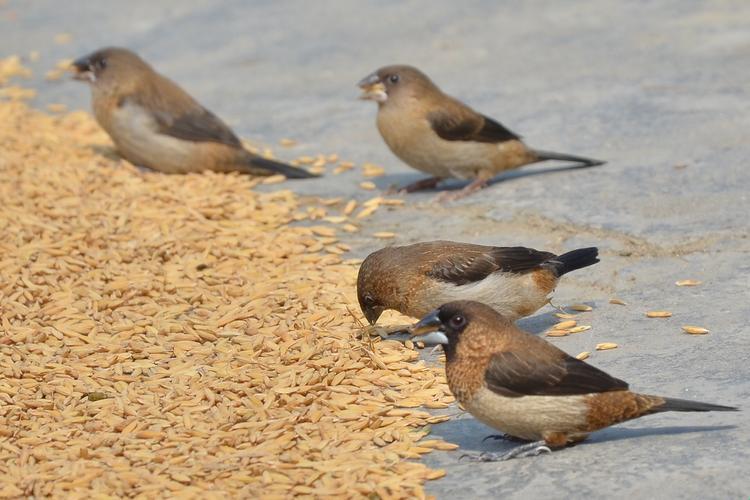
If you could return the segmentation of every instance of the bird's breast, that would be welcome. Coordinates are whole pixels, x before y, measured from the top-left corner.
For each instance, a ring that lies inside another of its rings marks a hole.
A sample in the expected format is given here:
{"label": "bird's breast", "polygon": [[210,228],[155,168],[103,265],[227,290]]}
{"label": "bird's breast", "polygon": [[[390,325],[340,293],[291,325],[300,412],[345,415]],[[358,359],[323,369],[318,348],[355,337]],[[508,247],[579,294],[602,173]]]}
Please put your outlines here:
{"label": "bird's breast", "polygon": [[157,120],[148,110],[136,103],[126,101],[118,106],[113,106],[105,119],[99,121],[111,137],[121,155],[132,163],[168,173],[182,173],[206,169],[200,165],[205,163],[200,144],[159,133]]}

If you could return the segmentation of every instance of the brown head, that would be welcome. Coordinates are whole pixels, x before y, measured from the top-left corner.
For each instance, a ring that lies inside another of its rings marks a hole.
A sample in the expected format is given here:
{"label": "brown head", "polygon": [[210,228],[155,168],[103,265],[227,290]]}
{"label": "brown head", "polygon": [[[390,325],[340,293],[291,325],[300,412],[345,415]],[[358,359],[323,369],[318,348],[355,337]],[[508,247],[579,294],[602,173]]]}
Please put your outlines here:
{"label": "brown head", "polygon": [[93,88],[122,88],[133,86],[146,75],[155,73],[153,68],[133,52],[123,48],[111,47],[98,50],[75,60],[72,65],[75,72],[74,79],[90,82]]}
{"label": "brown head", "polygon": [[364,90],[360,98],[375,101],[381,106],[407,98],[418,98],[427,93],[436,92],[440,93],[439,89],[426,75],[416,68],[408,65],[391,65],[379,69],[361,80],[357,85]]}
{"label": "brown head", "polygon": [[509,320],[489,306],[475,301],[455,301],[444,304],[430,313],[412,327],[412,334],[421,338],[426,344],[442,344],[449,362],[454,358],[457,352],[464,352],[470,357],[489,357],[496,348],[509,341],[511,336],[521,333]]}
{"label": "brown head", "polygon": [[399,309],[404,298],[399,286],[405,284],[402,267],[400,247],[385,247],[369,255],[360,266],[357,282],[357,295],[362,312],[370,324],[375,324],[382,313],[388,309]]}

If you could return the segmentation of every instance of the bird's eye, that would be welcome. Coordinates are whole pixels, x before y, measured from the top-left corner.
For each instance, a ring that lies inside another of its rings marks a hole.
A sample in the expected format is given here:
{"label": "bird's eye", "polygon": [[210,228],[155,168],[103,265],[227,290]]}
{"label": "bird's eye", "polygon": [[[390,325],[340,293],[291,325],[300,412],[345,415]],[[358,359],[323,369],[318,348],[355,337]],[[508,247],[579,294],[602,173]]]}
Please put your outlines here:
{"label": "bird's eye", "polygon": [[101,70],[105,69],[107,65],[106,59],[102,58],[95,61],[94,65],[96,69]]}
{"label": "bird's eye", "polygon": [[459,314],[452,316],[449,321],[449,324],[452,329],[456,330],[460,329],[464,327],[466,323],[465,317]]}
{"label": "bird's eye", "polygon": [[375,304],[375,299],[370,295],[365,295],[364,300],[365,305],[369,307],[374,306]]}
{"label": "bird's eye", "polygon": [[399,75],[397,74],[393,74],[388,77],[389,81],[394,84],[398,82],[399,80]]}

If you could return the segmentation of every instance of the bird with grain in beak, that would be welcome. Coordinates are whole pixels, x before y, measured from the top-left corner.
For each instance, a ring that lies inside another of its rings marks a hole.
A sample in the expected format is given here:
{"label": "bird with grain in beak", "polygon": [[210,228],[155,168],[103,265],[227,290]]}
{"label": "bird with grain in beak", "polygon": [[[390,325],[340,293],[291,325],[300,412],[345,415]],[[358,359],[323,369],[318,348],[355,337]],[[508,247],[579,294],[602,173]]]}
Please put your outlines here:
{"label": "bird with grain in beak", "polygon": [[630,392],[628,384],[585,362],[572,357],[546,341],[522,330],[487,305],[469,301],[458,301],[445,304],[426,316],[412,328],[412,333],[427,344],[442,344],[446,357],[446,374],[449,387],[462,406],[478,420],[512,438],[529,442],[502,454],[488,453],[466,456],[477,461],[495,461],[535,455],[582,441],[591,433],[615,424],[647,415],[669,411],[684,412],[737,411],[737,408],[693,401]]}
{"label": "bird with grain in beak", "polygon": [[443,193],[439,198],[446,200],[460,198],[484,187],[496,174],[530,164],[550,160],[571,161],[582,167],[602,165],[602,161],[577,156],[533,149],[524,144],[521,137],[494,120],[474,110],[460,101],[444,93],[426,75],[416,68],[405,65],[394,65],[381,68],[361,80],[358,85],[363,91],[361,98],[378,102],[377,127],[382,137],[393,153],[408,165],[432,176],[403,187],[404,191],[409,192],[436,187],[442,179],[453,178],[473,181],[456,193]]}
{"label": "bird with grain in beak", "polygon": [[358,300],[363,313],[370,324],[374,324],[385,310],[393,309],[411,317],[419,318],[446,302],[457,300],[473,300],[486,303],[511,320],[530,315],[549,302],[549,296],[555,289],[562,275],[598,263],[598,248],[581,248],[559,255],[524,247],[500,247],[448,241],[432,241],[403,246],[385,247],[369,255],[360,266],[357,283]]}
{"label": "bird with grain in beak", "polygon": [[111,47],[99,50],[73,61],[74,78],[90,83],[94,115],[100,126],[109,134],[121,156],[133,164],[166,173],[185,173],[209,170],[220,172],[238,172],[259,176],[281,174],[289,178],[308,178],[316,176],[302,169],[263,157],[245,150],[240,140],[224,122],[200,104],[177,84],[160,74],[136,54],[124,48]]}

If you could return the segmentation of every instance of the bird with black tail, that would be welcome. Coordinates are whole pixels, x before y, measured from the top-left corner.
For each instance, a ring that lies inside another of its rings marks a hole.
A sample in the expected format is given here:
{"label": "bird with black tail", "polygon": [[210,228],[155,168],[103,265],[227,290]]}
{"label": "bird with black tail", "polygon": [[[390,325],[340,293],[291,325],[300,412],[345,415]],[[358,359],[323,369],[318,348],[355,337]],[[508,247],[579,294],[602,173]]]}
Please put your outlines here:
{"label": "bird with black tail", "polygon": [[637,393],[630,390],[628,384],[583,361],[574,358],[542,339],[519,329],[510,321],[487,305],[468,301],[458,301],[445,304],[428,314],[412,328],[412,333],[427,344],[441,344],[446,354],[446,376],[451,391],[466,410],[481,422],[510,436],[528,442],[505,453],[484,453],[466,456],[477,461],[495,461],[535,455],[582,441],[592,432],[629,420],[652,414],[671,411],[682,412],[737,411],[735,407]]}
{"label": "bird with black tail", "polygon": [[490,246],[448,241],[432,241],[403,246],[386,247],[371,254],[363,261],[358,274],[357,293],[362,312],[370,324],[374,324],[385,310],[392,309],[418,319],[447,301],[472,300],[486,303],[511,321],[532,314],[549,302],[549,295],[553,292],[562,276],[572,271],[598,263],[598,249],[594,247],[577,249],[560,255],[530,248]]}

